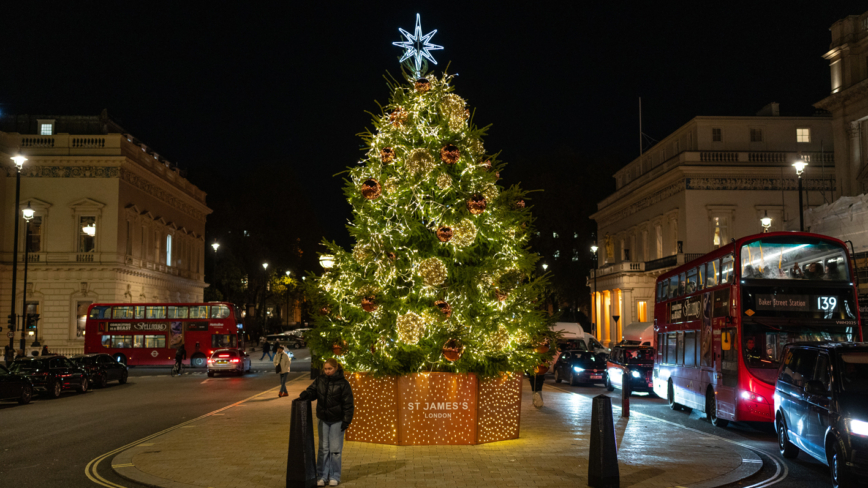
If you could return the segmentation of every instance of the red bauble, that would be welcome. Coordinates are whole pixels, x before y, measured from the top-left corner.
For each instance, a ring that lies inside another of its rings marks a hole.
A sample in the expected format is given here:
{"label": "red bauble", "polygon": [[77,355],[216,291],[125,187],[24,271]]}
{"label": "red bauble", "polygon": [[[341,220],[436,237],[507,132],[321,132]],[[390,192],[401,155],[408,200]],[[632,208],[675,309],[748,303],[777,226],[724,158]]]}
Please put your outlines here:
{"label": "red bauble", "polygon": [[442,147],[440,153],[442,159],[445,163],[450,165],[455,163],[459,160],[460,156],[460,150],[454,144],[448,144]]}
{"label": "red bauble", "polygon": [[346,341],[342,341],[339,343],[334,343],[332,347],[332,351],[334,355],[339,356],[343,355],[345,353],[347,345]]}
{"label": "red bauble", "polygon": [[396,127],[401,127],[406,123],[408,116],[407,112],[403,108],[399,106],[390,114],[389,119],[391,124]]}
{"label": "red bauble", "polygon": [[387,252],[387,256],[393,263],[396,259],[396,254],[393,252],[389,252],[388,254]]}
{"label": "red bauble", "polygon": [[534,347],[534,352],[542,354],[547,353],[550,349],[550,347],[548,339],[545,339],[545,340],[538,344]]}
{"label": "red bauble", "polygon": [[484,170],[488,171],[491,169],[492,165],[490,160],[487,160],[479,164],[479,168]]}
{"label": "red bauble", "polygon": [[543,375],[549,371],[549,369],[548,365],[544,364],[540,364],[534,368],[534,374],[539,375]]}
{"label": "red bauble", "polygon": [[361,191],[362,195],[367,199],[372,200],[379,198],[381,194],[381,187],[376,179],[368,179],[362,184]]}
{"label": "red bauble", "polygon": [[466,201],[467,207],[471,214],[475,215],[479,215],[485,211],[487,205],[486,200],[482,195],[478,194],[474,194],[471,198]]}
{"label": "red bauble", "polygon": [[431,85],[428,79],[424,78],[420,78],[415,81],[414,88],[419,93],[425,93],[431,89]]}
{"label": "red bauble", "polygon": [[394,150],[390,147],[385,147],[380,150],[381,159],[384,164],[388,164],[392,162],[395,156]]}
{"label": "red bauble", "polygon": [[458,339],[449,339],[443,344],[442,348],[442,352],[444,356],[448,361],[453,362],[459,359],[462,355],[464,350],[464,346],[462,342]]}
{"label": "red bauble", "polygon": [[442,226],[437,230],[436,234],[438,238],[441,242],[448,242],[452,239],[453,233],[452,229],[450,227]]}
{"label": "red bauble", "polygon": [[435,301],[435,305],[439,308],[440,312],[447,318],[451,317],[452,313],[451,306],[446,302],[442,300],[437,300],[439,301]]}
{"label": "red bauble", "polygon": [[521,200],[517,200],[514,205],[516,207],[514,208],[520,209],[525,208],[526,204],[525,205],[525,201],[520,199]]}
{"label": "red bauble", "polygon": [[330,308],[326,306],[321,308],[319,313],[322,315],[328,315],[330,312]]}
{"label": "red bauble", "polygon": [[371,312],[375,311],[378,307],[374,296],[367,296],[362,299],[361,304],[363,309],[367,312]]}

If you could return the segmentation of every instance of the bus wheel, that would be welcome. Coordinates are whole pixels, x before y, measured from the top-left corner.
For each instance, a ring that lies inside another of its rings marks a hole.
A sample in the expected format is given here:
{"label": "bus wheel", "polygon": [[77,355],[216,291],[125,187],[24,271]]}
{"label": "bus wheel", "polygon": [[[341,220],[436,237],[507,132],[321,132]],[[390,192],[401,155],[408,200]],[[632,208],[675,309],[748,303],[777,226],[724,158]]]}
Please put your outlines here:
{"label": "bus wheel", "polygon": [[720,427],[722,428],[727,426],[729,422],[728,420],[718,418],[717,413],[716,397],[712,388],[709,388],[706,395],[706,416],[711,424],[716,427]]}
{"label": "bus wheel", "polygon": [[196,354],[198,355],[194,355],[191,359],[191,367],[196,368],[202,368],[206,366],[206,358],[205,356],[201,354]]}
{"label": "bus wheel", "polygon": [[114,358],[117,362],[125,365],[127,364],[127,360],[125,356],[122,354],[116,354],[114,357]]}
{"label": "bus wheel", "polygon": [[668,385],[667,397],[669,408],[672,410],[681,410],[681,405],[674,401],[674,387],[672,382],[670,378]]}

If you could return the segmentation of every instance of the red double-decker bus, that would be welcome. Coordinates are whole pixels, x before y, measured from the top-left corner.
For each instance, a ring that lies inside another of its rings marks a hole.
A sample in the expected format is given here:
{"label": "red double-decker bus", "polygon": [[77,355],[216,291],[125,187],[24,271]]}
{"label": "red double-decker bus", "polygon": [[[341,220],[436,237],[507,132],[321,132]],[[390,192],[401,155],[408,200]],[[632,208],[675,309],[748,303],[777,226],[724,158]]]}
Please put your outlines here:
{"label": "red double-decker bus", "polygon": [[173,365],[176,347],[183,344],[187,352],[192,367],[205,367],[207,358],[215,349],[239,347],[241,322],[236,320],[235,307],[228,303],[146,303],[140,304],[118,303],[99,303],[89,306],[85,332],[85,353],[109,353],[117,360],[129,365]]}
{"label": "red double-decker bus", "polygon": [[689,411],[694,408],[704,411],[714,425],[723,427],[730,421],[774,422],[774,390],[783,344],[799,341],[859,341],[862,335],[851,259],[844,242],[827,236],[797,232],[775,232],[744,237],[657,277],[656,289],[655,326],[657,346],[653,376],[654,393],[669,401],[670,408]]}

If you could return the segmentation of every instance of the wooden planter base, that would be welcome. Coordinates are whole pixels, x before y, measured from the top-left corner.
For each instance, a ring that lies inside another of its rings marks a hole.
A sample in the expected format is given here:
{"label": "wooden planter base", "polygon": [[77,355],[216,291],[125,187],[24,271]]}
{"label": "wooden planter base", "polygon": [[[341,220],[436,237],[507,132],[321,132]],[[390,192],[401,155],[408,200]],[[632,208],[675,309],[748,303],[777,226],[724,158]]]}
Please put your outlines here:
{"label": "wooden planter base", "polygon": [[354,419],[346,434],[346,440],[403,446],[416,445],[473,445],[518,438],[520,427],[522,373],[508,373],[498,378],[481,381],[475,374],[451,373],[424,373],[378,378],[366,373],[351,373],[346,376],[352,387],[355,403]]}

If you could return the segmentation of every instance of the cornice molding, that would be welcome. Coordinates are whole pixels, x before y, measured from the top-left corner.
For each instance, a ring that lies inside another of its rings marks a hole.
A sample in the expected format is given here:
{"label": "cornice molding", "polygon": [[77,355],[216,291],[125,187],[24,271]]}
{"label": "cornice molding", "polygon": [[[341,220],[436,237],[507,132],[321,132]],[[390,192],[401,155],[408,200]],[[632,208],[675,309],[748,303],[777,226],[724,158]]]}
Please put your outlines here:
{"label": "cornice molding", "polygon": [[868,78],[851,86],[839,92],[833,94],[818,102],[813,105],[816,108],[827,110],[833,112],[843,107],[843,105],[857,98],[864,98],[868,97]]}
{"label": "cornice molding", "polygon": [[176,194],[182,191],[172,187],[172,190],[167,190],[163,188],[157,183],[153,181],[152,176],[125,167],[120,169],[120,178],[127,183],[141,190],[204,223],[206,215],[210,214],[211,210],[205,205],[189,196],[180,197]]}

